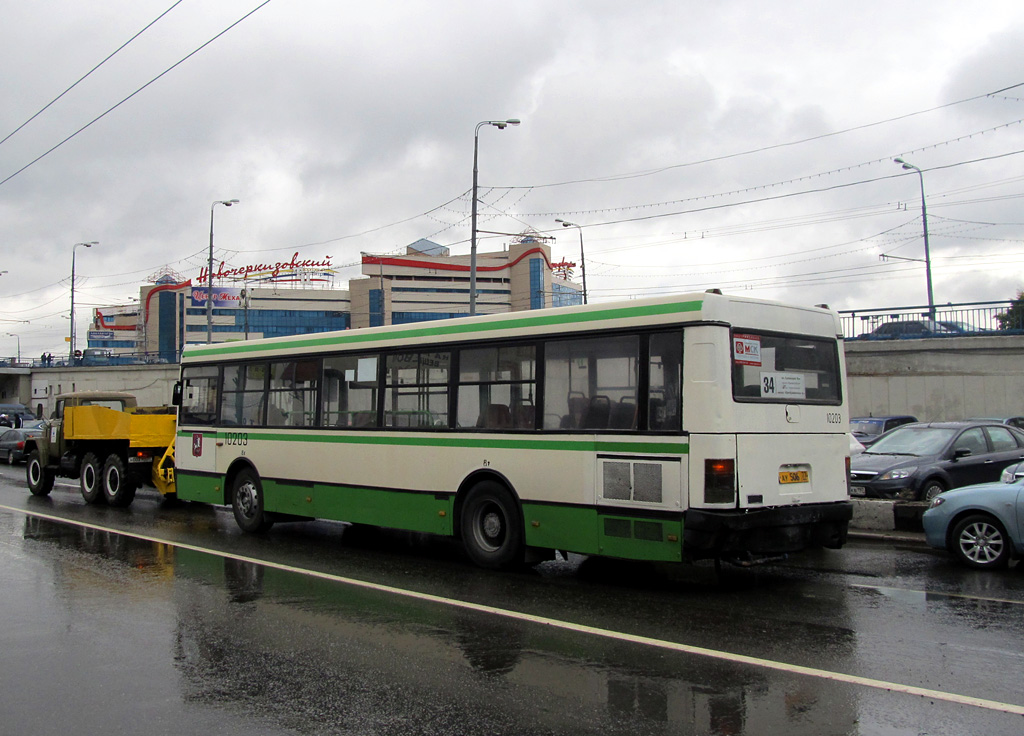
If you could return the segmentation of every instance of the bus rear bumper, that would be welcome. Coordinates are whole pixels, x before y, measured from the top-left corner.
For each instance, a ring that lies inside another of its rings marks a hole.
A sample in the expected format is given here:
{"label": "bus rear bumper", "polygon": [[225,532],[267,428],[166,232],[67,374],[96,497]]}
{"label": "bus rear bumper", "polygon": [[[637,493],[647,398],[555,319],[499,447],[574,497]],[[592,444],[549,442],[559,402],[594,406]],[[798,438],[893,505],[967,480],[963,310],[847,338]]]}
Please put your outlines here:
{"label": "bus rear bumper", "polygon": [[686,512],[684,524],[684,555],[690,558],[771,556],[797,552],[810,548],[823,547],[838,549],[846,543],[849,522],[852,517],[853,505],[848,501],[743,510],[713,510],[691,509]]}

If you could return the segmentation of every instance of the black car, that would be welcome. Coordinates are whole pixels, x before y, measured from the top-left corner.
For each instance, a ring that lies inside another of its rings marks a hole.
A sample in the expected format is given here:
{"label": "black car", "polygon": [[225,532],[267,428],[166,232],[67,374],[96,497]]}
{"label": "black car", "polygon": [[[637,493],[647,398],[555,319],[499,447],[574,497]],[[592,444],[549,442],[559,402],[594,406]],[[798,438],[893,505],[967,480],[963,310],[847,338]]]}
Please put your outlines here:
{"label": "black car", "polygon": [[1005,417],[979,417],[971,418],[970,421],[989,421],[1012,426],[1019,428],[1024,429],[1024,416],[1007,416]]}
{"label": "black car", "polygon": [[958,334],[936,321],[925,319],[921,320],[900,320],[883,323],[870,333],[869,337],[879,339],[902,338],[944,337]]}
{"label": "black car", "polygon": [[850,431],[861,444],[868,447],[884,433],[899,426],[910,423],[914,423],[918,421],[916,417],[908,415],[895,415],[891,416],[882,416],[854,417],[850,419]]}
{"label": "black car", "polygon": [[43,430],[39,428],[31,429],[9,429],[5,431],[0,430],[0,460],[5,461],[11,465],[25,460],[24,448],[26,438],[40,436]]}
{"label": "black car", "polygon": [[1013,427],[987,422],[970,422],[961,421],[906,424],[890,431],[863,452],[851,458],[851,496],[860,497],[929,501],[944,491],[962,486],[996,481],[1005,467],[1024,458],[1024,432]]}

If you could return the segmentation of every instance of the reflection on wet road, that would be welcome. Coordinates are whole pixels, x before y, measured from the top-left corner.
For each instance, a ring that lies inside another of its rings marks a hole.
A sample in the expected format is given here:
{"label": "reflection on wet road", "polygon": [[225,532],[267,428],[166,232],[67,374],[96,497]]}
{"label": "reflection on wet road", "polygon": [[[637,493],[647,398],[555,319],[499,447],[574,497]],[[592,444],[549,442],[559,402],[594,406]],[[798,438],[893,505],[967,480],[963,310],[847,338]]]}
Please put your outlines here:
{"label": "reflection on wet road", "polygon": [[[262,540],[234,532],[229,514],[207,508],[167,507],[142,496],[129,513],[83,506],[79,496],[55,492],[47,504],[36,504],[11,483],[0,486],[0,517],[0,579],[4,592],[0,703],[10,733],[131,732],[144,722],[148,733],[210,733],[625,734],[728,734],[1021,733],[1022,716],[999,711],[999,702],[1020,708],[1022,580],[1017,570],[982,578],[923,552],[874,547],[833,552],[754,570],[727,571],[718,579],[711,568],[661,568],[578,558],[517,574],[490,573],[469,566],[449,542],[335,524],[284,525]],[[875,680],[936,691],[931,698],[880,689]],[[985,703],[956,702],[956,696],[985,699]]]}

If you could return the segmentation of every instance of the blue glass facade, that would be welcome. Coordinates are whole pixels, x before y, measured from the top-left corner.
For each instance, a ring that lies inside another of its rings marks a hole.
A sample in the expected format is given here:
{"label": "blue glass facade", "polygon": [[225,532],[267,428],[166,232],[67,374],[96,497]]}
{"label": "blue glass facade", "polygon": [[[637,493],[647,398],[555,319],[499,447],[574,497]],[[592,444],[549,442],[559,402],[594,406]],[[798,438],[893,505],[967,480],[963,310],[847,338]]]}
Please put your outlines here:
{"label": "blue glass facade", "polygon": [[371,289],[369,292],[369,318],[371,327],[380,326],[384,325],[384,294],[382,289]]}
{"label": "blue glass facade", "polygon": [[530,309],[543,309],[545,305],[544,302],[544,268],[545,264],[543,260],[538,258],[530,259],[529,265],[530,267]]}
{"label": "blue glass facade", "polygon": [[552,283],[552,307],[559,307],[583,305],[582,292],[557,283]]}
{"label": "blue glass facade", "polygon": [[468,316],[468,312],[456,313],[416,312],[394,312],[392,315],[392,324],[402,324],[455,318]]}
{"label": "blue glass facade", "polygon": [[[251,335],[260,333],[264,337],[277,337],[298,334],[307,334],[327,331],[348,329],[351,323],[349,314],[345,312],[329,311],[278,310],[248,309],[248,331]],[[214,315],[221,317],[234,317],[233,324],[214,324],[212,328],[214,333],[245,333],[245,310],[237,309],[214,309]],[[206,324],[191,324],[186,326],[186,331],[191,334],[206,332]],[[200,312],[205,315],[205,310],[195,310],[189,309],[189,313]]]}

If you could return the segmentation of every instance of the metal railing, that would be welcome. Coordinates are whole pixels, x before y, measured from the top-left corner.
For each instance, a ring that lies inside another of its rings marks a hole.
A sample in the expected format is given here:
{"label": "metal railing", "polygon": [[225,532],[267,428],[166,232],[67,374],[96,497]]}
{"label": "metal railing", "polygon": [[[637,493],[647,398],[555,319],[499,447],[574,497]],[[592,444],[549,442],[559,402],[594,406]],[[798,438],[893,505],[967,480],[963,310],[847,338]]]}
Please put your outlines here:
{"label": "metal railing", "polygon": [[950,337],[1024,333],[1024,310],[1012,310],[1013,302],[1009,300],[977,302],[936,305],[934,319],[930,318],[927,306],[898,307],[848,310],[841,310],[840,315],[844,337],[848,340],[861,339],[911,339],[927,337]]}
{"label": "metal railing", "polygon": [[35,368],[58,367],[83,367],[166,364],[172,362],[176,362],[180,355],[176,353],[173,361],[162,358],[160,354],[155,352],[118,352],[108,355],[85,355],[71,359],[66,354],[58,355],[52,355],[48,358],[40,357],[30,358],[23,356],[19,359],[14,356],[0,357],[0,367]]}

